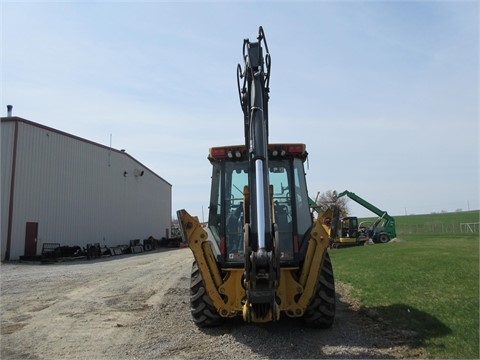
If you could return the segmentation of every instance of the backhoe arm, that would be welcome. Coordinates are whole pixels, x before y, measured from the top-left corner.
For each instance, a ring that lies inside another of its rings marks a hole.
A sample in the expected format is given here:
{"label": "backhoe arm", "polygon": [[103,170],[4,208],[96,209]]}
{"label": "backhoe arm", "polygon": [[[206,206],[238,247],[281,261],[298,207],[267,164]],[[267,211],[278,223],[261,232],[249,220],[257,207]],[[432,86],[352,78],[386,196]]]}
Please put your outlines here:
{"label": "backhoe arm", "polygon": [[[269,182],[268,151],[268,100],[270,69],[270,57],[263,28],[259,27],[258,42],[251,42],[245,38],[243,46],[244,67],[237,65],[237,80],[241,105],[244,115],[245,144],[248,151],[248,199],[244,200],[248,207],[244,221],[245,272],[247,299],[244,314],[247,320],[260,319],[267,321],[278,318],[279,314],[275,299],[275,295],[280,274],[278,252],[274,230]],[[262,44],[265,46],[266,54],[264,59]],[[243,80],[243,85],[240,89],[240,81]]]}

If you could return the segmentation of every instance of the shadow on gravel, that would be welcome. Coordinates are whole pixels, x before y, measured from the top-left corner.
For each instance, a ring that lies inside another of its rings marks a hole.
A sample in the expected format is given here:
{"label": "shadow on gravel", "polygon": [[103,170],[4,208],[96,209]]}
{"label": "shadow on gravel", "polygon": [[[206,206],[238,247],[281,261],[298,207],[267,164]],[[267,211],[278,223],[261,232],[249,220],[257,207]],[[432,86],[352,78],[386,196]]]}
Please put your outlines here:
{"label": "shadow on gravel", "polygon": [[[297,358],[308,359],[320,358],[341,359],[380,359],[414,357],[425,357],[424,350],[417,347],[422,341],[418,342],[417,333],[389,328],[380,316],[374,317],[375,313],[381,314],[407,311],[407,307],[396,305],[389,307],[356,311],[340,298],[337,302],[336,321],[331,329],[314,329],[306,327],[301,319],[295,319],[284,317],[279,322],[263,324],[250,324],[243,322],[242,318],[228,319],[222,327],[201,329],[206,334],[219,337],[225,334],[230,334],[237,341],[249,347],[254,353],[266,358],[285,359]],[[410,316],[418,321],[427,321],[434,327],[438,327],[431,336],[441,336],[449,333],[450,329],[433,317],[420,311],[410,308]]]}

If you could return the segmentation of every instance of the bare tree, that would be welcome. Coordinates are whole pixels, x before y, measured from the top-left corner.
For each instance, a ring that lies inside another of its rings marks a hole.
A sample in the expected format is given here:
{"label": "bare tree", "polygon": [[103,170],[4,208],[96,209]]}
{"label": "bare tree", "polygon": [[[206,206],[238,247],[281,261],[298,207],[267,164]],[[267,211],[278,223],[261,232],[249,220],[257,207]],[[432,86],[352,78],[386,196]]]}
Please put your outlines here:
{"label": "bare tree", "polygon": [[335,205],[339,208],[340,212],[340,216],[344,217],[348,216],[349,212],[348,205],[348,198],[344,197],[338,198],[336,190],[328,190],[323,193],[319,193],[316,200],[317,205],[322,208],[327,208],[333,205]]}

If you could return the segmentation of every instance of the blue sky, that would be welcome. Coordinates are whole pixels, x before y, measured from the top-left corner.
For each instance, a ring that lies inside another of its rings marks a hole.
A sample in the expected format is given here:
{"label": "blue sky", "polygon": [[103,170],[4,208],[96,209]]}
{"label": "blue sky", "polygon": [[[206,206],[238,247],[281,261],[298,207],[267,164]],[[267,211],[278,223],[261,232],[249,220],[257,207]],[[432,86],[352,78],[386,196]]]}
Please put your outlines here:
{"label": "blue sky", "polygon": [[[272,60],[270,91],[270,142],[305,142],[309,153],[307,179],[311,198],[327,190],[351,190],[392,215],[417,214],[479,207],[479,1],[341,2],[326,1],[290,2],[119,2],[20,2],[2,1],[1,6],[1,115],[6,116],[6,104],[13,104],[15,115],[109,146],[111,133],[114,148],[123,149],[173,185],[173,210],[184,208],[200,217],[207,213],[211,168],[206,158],[209,146],[243,143],[242,113],[237,95],[236,66],[242,59],[243,38],[255,39],[260,25],[264,27]],[[351,212],[362,217],[372,213],[350,202]]]}

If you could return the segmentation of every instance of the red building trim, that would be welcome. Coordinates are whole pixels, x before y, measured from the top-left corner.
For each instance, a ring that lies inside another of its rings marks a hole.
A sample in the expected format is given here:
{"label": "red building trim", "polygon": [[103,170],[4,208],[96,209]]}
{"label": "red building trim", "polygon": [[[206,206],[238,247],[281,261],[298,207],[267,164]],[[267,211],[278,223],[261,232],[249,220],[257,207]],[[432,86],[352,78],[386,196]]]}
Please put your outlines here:
{"label": "red building trim", "polygon": [[7,237],[5,257],[6,261],[10,260],[11,239],[12,229],[13,215],[14,199],[15,177],[16,169],[17,147],[19,126],[17,121],[15,121],[14,132],[13,154],[12,157],[12,165],[10,183],[10,196],[9,201],[8,220]]}

